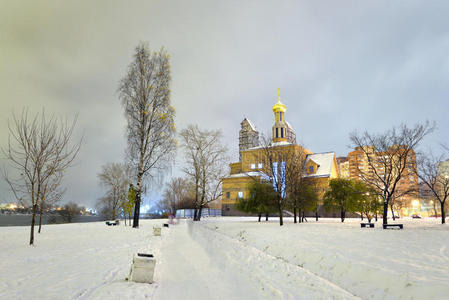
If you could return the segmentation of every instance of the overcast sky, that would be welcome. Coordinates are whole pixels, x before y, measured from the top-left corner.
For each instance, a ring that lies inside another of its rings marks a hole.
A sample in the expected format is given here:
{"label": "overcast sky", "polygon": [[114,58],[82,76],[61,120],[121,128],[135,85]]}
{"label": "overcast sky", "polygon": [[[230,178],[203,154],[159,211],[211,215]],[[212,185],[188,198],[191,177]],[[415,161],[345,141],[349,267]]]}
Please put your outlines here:
{"label": "overcast sky", "polygon": [[[348,155],[349,133],[356,129],[380,132],[404,122],[411,125],[429,119],[437,122],[439,130],[424,141],[423,146],[440,152],[439,142],[449,142],[449,1],[443,1],[232,1],[195,1],[175,0],[152,1],[29,1],[2,0],[0,14],[0,146],[5,146],[8,137],[7,122],[13,111],[18,112],[25,106],[36,112],[44,108],[49,112],[69,117],[79,114],[76,137],[84,136],[84,142],[75,166],[69,170],[66,180],[67,191],[64,202],[75,201],[91,207],[104,192],[98,184],[97,174],[106,162],[122,162],[125,146],[124,132],[125,122],[117,93],[118,82],[125,74],[138,41],[147,41],[152,49],[166,47],[171,56],[172,72],[172,102],[177,111],[176,123],[179,130],[193,122],[204,128],[221,129],[233,157],[238,157],[238,133],[242,119],[247,116],[263,134],[270,132],[273,124],[272,105],[277,101],[277,88],[281,88],[281,99],[287,106],[286,118],[294,128],[299,142],[315,152],[335,151],[337,156]],[[8,202],[14,199],[2,181],[0,187],[0,202]],[[157,191],[147,197],[147,202],[158,197]],[[175,167],[171,174],[181,174]]]}

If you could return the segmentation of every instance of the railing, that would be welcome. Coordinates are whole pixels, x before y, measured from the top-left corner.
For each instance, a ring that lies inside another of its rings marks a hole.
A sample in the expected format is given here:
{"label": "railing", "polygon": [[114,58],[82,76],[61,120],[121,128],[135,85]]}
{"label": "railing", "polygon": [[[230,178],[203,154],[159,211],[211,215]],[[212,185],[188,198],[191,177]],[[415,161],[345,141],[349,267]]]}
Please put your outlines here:
{"label": "railing", "polygon": [[[222,216],[222,212],[221,209],[215,209],[207,208],[203,208],[202,211],[201,217],[220,217]],[[176,211],[176,217],[179,218],[193,218],[194,214],[194,209],[181,209]]]}

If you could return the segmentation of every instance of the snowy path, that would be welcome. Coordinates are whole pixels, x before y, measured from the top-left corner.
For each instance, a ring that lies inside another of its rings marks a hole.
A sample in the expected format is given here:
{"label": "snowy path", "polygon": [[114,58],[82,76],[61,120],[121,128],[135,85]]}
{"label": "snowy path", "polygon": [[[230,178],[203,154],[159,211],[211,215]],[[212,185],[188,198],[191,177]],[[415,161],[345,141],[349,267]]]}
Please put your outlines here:
{"label": "snowy path", "polygon": [[164,236],[165,239],[164,244],[159,251],[160,257],[157,263],[157,272],[155,275],[155,281],[159,284],[154,294],[154,299],[260,299],[261,295],[260,292],[250,285],[245,284],[236,280],[237,278],[244,279],[238,274],[227,274],[218,268],[216,264],[200,244],[193,240],[188,232],[186,223],[180,225],[170,227],[168,236]]}
{"label": "snowy path", "polygon": [[154,294],[154,299],[302,299],[346,299],[357,298],[334,284],[303,269],[266,254],[254,248],[246,246],[217,232],[210,231],[200,223],[187,222],[180,225],[171,227],[165,238],[164,245],[160,248],[155,279],[158,285]]}
{"label": "snowy path", "polygon": [[196,241],[203,245],[210,256],[214,258],[216,265],[225,272],[229,272],[230,276],[238,274],[245,280],[234,278],[233,281],[235,286],[250,286],[259,291],[260,296],[256,296],[242,290],[236,299],[359,299],[342,288],[327,280],[314,274],[300,266],[292,264],[280,257],[276,257],[244,243],[246,233],[242,231],[234,238],[229,237],[215,230],[208,228],[204,222],[201,223],[191,224],[190,232]]}

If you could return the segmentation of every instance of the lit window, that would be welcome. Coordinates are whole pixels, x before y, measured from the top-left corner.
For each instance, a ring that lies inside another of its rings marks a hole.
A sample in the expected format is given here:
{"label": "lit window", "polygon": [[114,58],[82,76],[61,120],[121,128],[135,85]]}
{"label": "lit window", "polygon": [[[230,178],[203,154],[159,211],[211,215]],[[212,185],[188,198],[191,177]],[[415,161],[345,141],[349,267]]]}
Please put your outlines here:
{"label": "lit window", "polygon": [[243,198],[243,193],[244,192],[240,191],[238,193],[238,198],[241,198],[239,199]]}
{"label": "lit window", "polygon": [[261,169],[263,168],[263,164],[262,163],[258,163],[258,168]]}
{"label": "lit window", "polygon": [[281,138],[283,138],[284,134],[284,133],[283,129],[285,128],[281,128]]}
{"label": "lit window", "polygon": [[251,164],[251,169],[255,169],[256,168],[256,164]]}

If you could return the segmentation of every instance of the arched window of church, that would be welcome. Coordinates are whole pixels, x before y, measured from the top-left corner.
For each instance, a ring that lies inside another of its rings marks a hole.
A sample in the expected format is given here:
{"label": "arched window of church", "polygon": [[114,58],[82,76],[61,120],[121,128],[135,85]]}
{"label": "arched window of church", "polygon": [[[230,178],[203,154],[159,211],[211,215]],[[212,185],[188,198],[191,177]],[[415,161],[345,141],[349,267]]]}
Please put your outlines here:
{"label": "arched window of church", "polygon": [[276,138],[278,138],[278,128],[276,128]]}
{"label": "arched window of church", "polygon": [[282,121],[282,112],[280,112],[280,121]]}
{"label": "arched window of church", "polygon": [[281,128],[281,137],[282,139],[284,137],[284,133],[283,129],[285,128]]}

